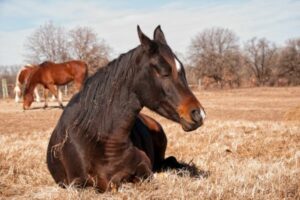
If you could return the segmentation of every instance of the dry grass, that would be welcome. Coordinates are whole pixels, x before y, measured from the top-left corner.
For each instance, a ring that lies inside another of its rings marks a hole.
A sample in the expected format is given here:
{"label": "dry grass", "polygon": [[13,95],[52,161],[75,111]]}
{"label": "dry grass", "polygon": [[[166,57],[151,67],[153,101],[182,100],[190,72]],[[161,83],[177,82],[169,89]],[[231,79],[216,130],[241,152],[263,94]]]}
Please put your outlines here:
{"label": "dry grass", "polygon": [[186,174],[180,176],[173,172],[157,173],[152,181],[138,184],[123,184],[118,193],[97,194],[94,189],[78,190],[71,187],[65,190],[55,185],[46,167],[45,158],[47,143],[52,130],[62,111],[58,109],[43,110],[21,111],[21,105],[16,105],[11,101],[0,101],[0,199],[154,199],[300,199],[300,123],[296,121],[287,121],[283,120],[285,113],[300,104],[300,87],[293,88],[266,88],[195,92],[206,109],[208,118],[204,126],[190,134],[182,131],[179,125],[162,118],[145,109],[144,112],[156,117],[163,125],[169,140],[167,155],[174,155],[180,160],[187,162],[191,160],[202,170],[209,173],[209,177],[191,178]]}
{"label": "dry grass", "polygon": [[285,120],[292,121],[300,121],[300,106],[293,108],[286,112],[284,118]]}

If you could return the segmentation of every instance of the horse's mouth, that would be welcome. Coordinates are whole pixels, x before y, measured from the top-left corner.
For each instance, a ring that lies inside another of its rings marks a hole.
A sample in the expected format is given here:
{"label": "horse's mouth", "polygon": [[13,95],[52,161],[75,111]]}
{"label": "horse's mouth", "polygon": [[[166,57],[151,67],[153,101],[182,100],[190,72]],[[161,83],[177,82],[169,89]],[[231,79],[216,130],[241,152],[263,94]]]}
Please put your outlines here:
{"label": "horse's mouth", "polygon": [[192,122],[192,123],[187,121],[183,118],[180,118],[180,123],[182,127],[183,130],[187,132],[189,132],[195,130],[201,126],[203,125],[203,120],[202,120],[198,122]]}
{"label": "horse's mouth", "polygon": [[30,106],[26,105],[23,105],[23,110],[27,110],[31,107]]}

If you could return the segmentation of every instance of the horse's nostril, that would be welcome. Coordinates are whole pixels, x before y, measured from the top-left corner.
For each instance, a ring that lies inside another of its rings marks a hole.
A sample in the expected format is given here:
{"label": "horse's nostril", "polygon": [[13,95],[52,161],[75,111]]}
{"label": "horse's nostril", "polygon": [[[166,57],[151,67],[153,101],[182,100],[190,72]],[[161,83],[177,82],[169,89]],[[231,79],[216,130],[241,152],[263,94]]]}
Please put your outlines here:
{"label": "horse's nostril", "polygon": [[194,122],[200,122],[202,119],[200,109],[195,109],[191,111],[191,116]]}

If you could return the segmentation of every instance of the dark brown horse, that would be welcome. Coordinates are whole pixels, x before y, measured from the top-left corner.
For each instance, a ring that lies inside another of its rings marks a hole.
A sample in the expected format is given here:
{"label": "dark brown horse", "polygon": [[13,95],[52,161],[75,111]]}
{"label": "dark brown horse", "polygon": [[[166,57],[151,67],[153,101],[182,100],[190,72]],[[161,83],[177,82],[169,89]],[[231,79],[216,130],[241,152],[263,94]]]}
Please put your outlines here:
{"label": "dark brown horse", "polygon": [[164,156],[166,148],[166,137],[160,125],[152,119],[143,115],[139,115],[140,110],[145,106],[165,117],[179,123],[185,131],[192,131],[202,125],[205,117],[204,110],[189,88],[186,80],[184,68],[167,43],[159,25],[154,32],[154,40],[149,39],[138,27],[138,33],[141,45],[126,53],[99,70],[85,82],[83,89],[70,100],[50,138],[47,153],[47,160],[48,168],[55,181],[61,186],[73,184],[79,187],[95,186],[99,191],[104,191],[113,186],[117,186],[124,181],[135,181],[149,177],[155,171],[171,163]]}
{"label": "dark brown horse", "polygon": [[[87,76],[88,71],[87,64],[82,61],[71,61],[57,64],[52,62],[46,61],[35,68],[28,79],[25,88],[24,97],[23,110],[28,109],[33,101],[33,91],[37,84],[43,85],[45,89],[49,89],[50,91],[58,100],[60,106],[63,107],[62,101],[58,98],[58,94],[57,90],[55,86],[65,85],[72,81],[74,81],[76,87],[79,90],[83,84],[84,81]],[[44,92],[45,98],[45,104],[44,108],[48,106],[47,101],[47,91]]]}

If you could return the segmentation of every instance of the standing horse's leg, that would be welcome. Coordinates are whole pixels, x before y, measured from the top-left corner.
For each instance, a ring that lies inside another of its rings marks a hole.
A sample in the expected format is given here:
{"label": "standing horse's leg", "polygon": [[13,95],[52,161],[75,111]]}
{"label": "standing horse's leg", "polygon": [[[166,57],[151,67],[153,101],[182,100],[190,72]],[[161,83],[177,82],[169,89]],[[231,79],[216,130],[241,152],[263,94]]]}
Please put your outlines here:
{"label": "standing horse's leg", "polygon": [[34,90],[34,92],[36,99],[37,102],[40,102],[40,97],[37,86]]}
{"label": "standing horse's leg", "polygon": [[20,95],[21,97],[20,93],[22,92],[16,92],[15,97],[15,102],[18,103],[20,102]]}
{"label": "standing horse's leg", "polygon": [[62,93],[61,89],[57,86],[58,94],[58,100],[62,102],[63,100]]}
{"label": "standing horse's leg", "polygon": [[[61,101],[62,103],[62,93],[60,88],[58,87],[60,86],[57,86],[58,96],[58,101]],[[56,99],[57,98],[53,95],[52,94],[51,101],[55,101]]]}
{"label": "standing horse's leg", "polygon": [[63,108],[64,108],[64,107],[61,101],[58,97],[58,93],[56,88],[54,84],[50,84],[48,85],[47,86],[47,87],[50,91],[55,97],[58,101],[60,107]]}
{"label": "standing horse's leg", "polygon": [[84,79],[85,81],[86,76],[83,76],[82,75],[74,77],[74,84],[78,92],[80,89],[81,89],[83,84],[84,84]]}
{"label": "standing horse's leg", "polygon": [[21,89],[19,85],[17,84],[14,89],[15,95],[15,102],[18,103],[20,102],[21,93]]}
{"label": "standing horse's leg", "polygon": [[48,107],[48,89],[44,88],[44,103],[45,101],[44,105],[44,109]]}
{"label": "standing horse's leg", "polygon": [[54,95],[52,93],[52,97],[50,99],[51,102],[54,102],[56,99]]}

